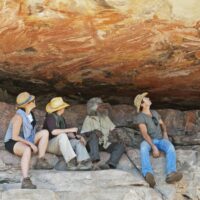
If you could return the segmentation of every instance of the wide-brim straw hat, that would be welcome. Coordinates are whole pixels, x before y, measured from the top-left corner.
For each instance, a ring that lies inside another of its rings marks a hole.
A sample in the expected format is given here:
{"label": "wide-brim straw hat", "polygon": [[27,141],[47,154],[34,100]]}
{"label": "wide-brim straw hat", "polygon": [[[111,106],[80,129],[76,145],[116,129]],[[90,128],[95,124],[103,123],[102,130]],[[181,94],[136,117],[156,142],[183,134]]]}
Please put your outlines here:
{"label": "wide-brim straw hat", "polygon": [[27,104],[34,100],[35,100],[35,96],[30,94],[31,93],[25,92],[23,92],[19,94],[16,99],[17,108],[22,108]]}
{"label": "wide-brim straw hat", "polygon": [[149,93],[145,92],[141,94],[139,94],[137,95],[134,100],[134,104],[137,109],[137,112],[141,111],[140,110],[141,103],[144,97],[148,95],[148,94]]}
{"label": "wide-brim straw hat", "polygon": [[52,113],[59,110],[70,106],[69,104],[63,101],[62,97],[56,97],[52,99],[51,100],[46,106],[46,112],[51,113]]}

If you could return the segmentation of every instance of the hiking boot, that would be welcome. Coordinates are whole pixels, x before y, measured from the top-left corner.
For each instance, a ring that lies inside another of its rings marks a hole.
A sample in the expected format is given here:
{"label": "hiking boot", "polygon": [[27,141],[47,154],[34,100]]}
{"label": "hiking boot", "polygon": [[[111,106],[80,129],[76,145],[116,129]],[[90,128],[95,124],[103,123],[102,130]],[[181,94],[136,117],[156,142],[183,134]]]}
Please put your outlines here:
{"label": "hiking boot", "polygon": [[183,176],[182,173],[178,172],[174,172],[170,173],[168,176],[167,174],[166,181],[168,184],[173,184],[171,183],[177,182],[181,180]]}
{"label": "hiking boot", "polygon": [[76,164],[75,163],[75,159],[70,160],[67,164],[66,162],[66,165],[67,169],[65,170],[69,171],[73,170],[71,171],[76,170],[77,170]]}
{"label": "hiking boot", "polygon": [[31,177],[26,177],[28,178],[24,178],[22,181],[22,183],[21,188],[24,189],[36,189],[37,188],[36,185],[33,184],[30,178]]}
{"label": "hiking boot", "polygon": [[151,188],[155,188],[154,187],[156,184],[154,177],[151,173],[147,173],[145,177],[146,182],[148,183]]}
{"label": "hiking boot", "polygon": [[77,169],[77,168],[74,163],[74,162],[73,158],[72,160],[70,160],[67,164],[64,159],[60,159],[62,160],[59,160],[56,164],[54,168],[59,171],[73,171]]}
{"label": "hiking boot", "polygon": [[36,162],[36,164],[34,168],[37,169],[53,169],[53,165],[52,167],[45,158],[38,158]]}
{"label": "hiking boot", "polygon": [[96,170],[101,170],[101,169],[97,163],[93,163],[91,170],[98,171]]}
{"label": "hiking boot", "polygon": [[106,170],[110,169],[110,168],[109,164],[106,163],[104,164],[99,165],[100,169],[102,170]]}
{"label": "hiking boot", "polygon": [[83,171],[87,171],[91,170],[91,165],[90,167],[87,163],[81,162],[77,165],[77,170]]}

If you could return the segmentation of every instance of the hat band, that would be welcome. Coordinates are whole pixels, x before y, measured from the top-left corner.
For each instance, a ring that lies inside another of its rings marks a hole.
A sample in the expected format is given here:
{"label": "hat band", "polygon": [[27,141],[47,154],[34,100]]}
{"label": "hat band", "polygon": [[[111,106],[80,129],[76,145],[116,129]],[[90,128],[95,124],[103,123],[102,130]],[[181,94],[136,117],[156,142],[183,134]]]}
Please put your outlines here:
{"label": "hat band", "polygon": [[28,99],[27,99],[23,102],[17,105],[19,106],[23,105],[29,102],[30,102],[30,101],[32,98],[31,94]]}

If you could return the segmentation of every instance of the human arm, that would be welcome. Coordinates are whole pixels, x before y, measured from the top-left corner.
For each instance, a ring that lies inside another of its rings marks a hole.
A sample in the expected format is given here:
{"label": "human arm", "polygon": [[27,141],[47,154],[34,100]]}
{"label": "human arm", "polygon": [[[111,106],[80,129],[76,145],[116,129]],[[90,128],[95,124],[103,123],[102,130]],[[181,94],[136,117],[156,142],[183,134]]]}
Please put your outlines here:
{"label": "human arm", "polygon": [[168,135],[167,131],[166,126],[162,119],[160,119],[159,122],[160,125],[162,130],[163,138],[168,140],[169,138],[168,139]]}
{"label": "human arm", "polygon": [[151,147],[153,152],[153,156],[155,157],[159,157],[160,153],[158,149],[153,143],[151,137],[149,135],[145,124],[141,123],[140,122],[139,127],[140,131],[144,139],[148,142]]}
{"label": "human arm", "polygon": [[58,135],[62,133],[66,133],[70,136],[72,137],[72,134],[76,133],[75,134],[78,132],[78,128],[74,127],[74,128],[59,129],[53,129],[55,130],[51,131],[52,135]]}
{"label": "human arm", "polygon": [[84,137],[80,135],[76,135],[75,138],[79,140],[80,140],[81,143],[85,146],[87,143]]}

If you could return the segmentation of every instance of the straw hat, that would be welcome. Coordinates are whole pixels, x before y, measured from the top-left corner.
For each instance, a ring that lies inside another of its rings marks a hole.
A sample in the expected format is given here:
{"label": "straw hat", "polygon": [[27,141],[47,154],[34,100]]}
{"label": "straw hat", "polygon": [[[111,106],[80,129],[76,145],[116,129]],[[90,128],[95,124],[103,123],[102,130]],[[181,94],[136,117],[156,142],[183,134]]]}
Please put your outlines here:
{"label": "straw hat", "polygon": [[52,99],[51,100],[46,106],[46,111],[49,113],[51,113],[59,110],[63,108],[69,107],[70,106],[69,104],[64,102],[62,98],[63,97],[56,97]]}
{"label": "straw hat", "polygon": [[137,112],[141,111],[140,110],[141,103],[144,97],[148,95],[148,94],[149,93],[145,92],[141,94],[139,94],[137,95],[134,100],[134,104],[137,109]]}
{"label": "straw hat", "polygon": [[18,108],[23,107],[27,104],[34,100],[35,98],[36,97],[27,92],[23,92],[19,94],[16,99],[16,103]]}

